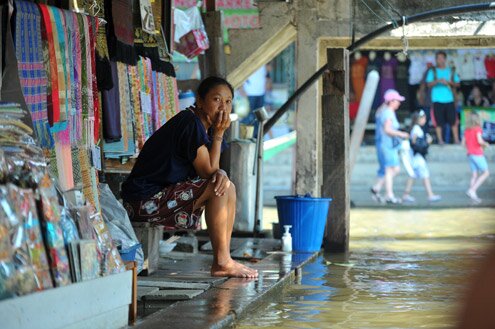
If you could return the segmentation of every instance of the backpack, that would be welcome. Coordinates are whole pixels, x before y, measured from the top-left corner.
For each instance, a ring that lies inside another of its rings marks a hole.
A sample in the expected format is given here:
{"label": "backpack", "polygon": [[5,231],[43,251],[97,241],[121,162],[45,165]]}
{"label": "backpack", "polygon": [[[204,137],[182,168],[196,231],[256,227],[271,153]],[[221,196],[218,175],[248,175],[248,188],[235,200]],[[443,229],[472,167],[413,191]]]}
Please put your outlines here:
{"label": "backpack", "polygon": [[414,155],[418,153],[422,155],[424,157],[427,155],[429,146],[429,145],[425,135],[424,137],[417,137],[415,143],[412,143],[411,141],[411,148],[413,151],[413,153]]}

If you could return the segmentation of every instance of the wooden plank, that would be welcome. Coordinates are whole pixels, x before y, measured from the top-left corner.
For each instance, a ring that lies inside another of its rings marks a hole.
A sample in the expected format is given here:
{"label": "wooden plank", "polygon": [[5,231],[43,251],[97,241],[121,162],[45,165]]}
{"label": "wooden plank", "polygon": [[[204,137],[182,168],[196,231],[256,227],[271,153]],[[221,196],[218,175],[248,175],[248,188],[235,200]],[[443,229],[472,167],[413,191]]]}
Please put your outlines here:
{"label": "wooden plank", "polygon": [[246,79],[260,67],[273,59],[297,39],[297,30],[292,24],[288,24],[285,26],[280,28],[280,30],[269,38],[240,64],[236,67],[228,74],[227,79],[235,88],[239,88]]}
{"label": "wooden plank", "polygon": [[195,297],[204,292],[204,290],[160,290],[154,293],[148,294],[142,297],[142,301],[148,301],[169,300],[189,300]]}
{"label": "wooden plank", "polygon": [[133,279],[132,280],[132,301],[130,306],[129,307],[129,324],[131,325],[135,324],[135,323],[137,319],[137,262],[135,261],[127,261],[129,262],[125,262],[126,268],[127,270],[131,270]]}
{"label": "wooden plank", "polygon": [[105,173],[116,173],[129,174],[131,171],[135,163],[136,159],[132,158],[125,163],[121,163],[121,161],[116,159],[105,159],[104,162]]}
{"label": "wooden plank", "polygon": [[323,175],[322,196],[333,198],[327,218],[325,249],[331,251],[347,251],[349,246],[349,224],[350,206],[349,187],[350,183],[349,174],[349,121],[347,97],[349,88],[348,73],[348,51],[343,48],[334,48],[327,51],[329,71],[323,75],[322,124],[323,141],[322,146],[322,171]]}
{"label": "wooden plank", "polygon": [[198,289],[207,290],[211,285],[206,283],[184,282],[169,281],[165,280],[161,281],[151,280],[144,280],[138,279],[138,286],[143,287],[157,287],[160,289]]}
{"label": "wooden plank", "polygon": [[[0,311],[1,327],[10,329],[33,328],[57,328],[120,328],[127,325],[129,308],[132,296],[132,270],[93,280],[77,283],[67,286],[48,290],[21,297],[0,301]],[[91,319],[98,319],[94,324]],[[113,317],[118,314],[119,318]],[[89,320],[91,324],[87,325]]]}

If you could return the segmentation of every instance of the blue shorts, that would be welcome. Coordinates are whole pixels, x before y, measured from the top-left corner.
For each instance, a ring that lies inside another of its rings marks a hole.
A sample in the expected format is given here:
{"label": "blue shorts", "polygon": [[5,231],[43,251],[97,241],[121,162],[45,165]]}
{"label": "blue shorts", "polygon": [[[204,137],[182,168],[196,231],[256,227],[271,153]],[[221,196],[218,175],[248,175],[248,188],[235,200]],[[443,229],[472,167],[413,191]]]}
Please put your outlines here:
{"label": "blue shorts", "polygon": [[484,155],[468,155],[469,162],[471,169],[472,172],[483,172],[488,171],[488,165],[486,159]]}

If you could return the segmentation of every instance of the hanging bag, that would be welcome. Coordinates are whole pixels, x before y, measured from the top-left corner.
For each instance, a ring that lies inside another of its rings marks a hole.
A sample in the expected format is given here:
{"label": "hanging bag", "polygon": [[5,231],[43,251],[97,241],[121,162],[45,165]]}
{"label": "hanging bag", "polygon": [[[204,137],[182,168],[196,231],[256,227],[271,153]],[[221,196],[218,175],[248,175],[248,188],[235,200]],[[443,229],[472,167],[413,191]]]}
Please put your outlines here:
{"label": "hanging bag", "polygon": [[179,41],[176,48],[177,50],[188,58],[192,58],[202,53],[209,48],[209,40],[202,20],[200,11],[198,7],[195,6],[188,9],[184,12],[187,15],[178,15],[183,21],[181,22],[177,22],[178,26],[185,27],[187,28],[188,24],[184,22],[186,16],[189,20],[189,31],[179,37]]}

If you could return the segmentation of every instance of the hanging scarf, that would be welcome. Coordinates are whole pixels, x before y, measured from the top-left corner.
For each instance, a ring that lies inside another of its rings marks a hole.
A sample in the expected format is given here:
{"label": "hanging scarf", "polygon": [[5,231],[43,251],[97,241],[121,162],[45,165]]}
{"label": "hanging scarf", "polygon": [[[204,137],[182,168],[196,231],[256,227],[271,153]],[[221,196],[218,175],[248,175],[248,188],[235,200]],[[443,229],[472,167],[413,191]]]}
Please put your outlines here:
{"label": "hanging scarf", "polygon": [[38,6],[32,3],[24,1],[16,1],[16,21],[15,41],[19,75],[23,93],[33,121],[34,130],[39,141],[42,147],[47,148],[53,147],[53,142],[48,121],[47,106],[47,74],[43,62],[43,55],[41,39],[41,22],[42,18]]}
{"label": "hanging scarf", "polygon": [[60,108],[59,117],[59,122],[52,127],[52,131],[60,134],[59,139],[60,143],[66,144],[70,144],[70,137],[67,129],[68,125],[69,109],[71,107],[70,90],[70,75],[68,67],[69,64],[67,46],[67,35],[65,32],[65,20],[61,10],[55,7],[47,6],[50,19],[56,60],[58,79],[58,95]]}
{"label": "hanging scarf", "polygon": [[107,40],[110,59],[114,61],[119,61],[131,65],[136,65],[137,61],[137,57],[134,47],[134,40],[133,19],[132,12],[133,8],[132,4],[132,0],[117,0],[115,1],[105,1],[105,13],[107,22]]}
{"label": "hanging scarf", "polygon": [[115,83],[113,88],[109,90],[102,90],[102,100],[103,106],[102,110],[103,120],[103,134],[105,141],[109,143],[119,141],[122,137],[121,110],[119,88],[119,80],[118,76],[117,65],[115,62],[111,62],[111,78]]}
{"label": "hanging scarf", "polygon": [[112,0],[112,15],[115,35],[118,41],[122,43],[130,46],[134,46],[134,40],[133,27],[131,23],[133,20],[133,4],[132,0]]}
{"label": "hanging scarf", "polygon": [[165,74],[161,73],[157,73],[157,82],[159,98],[159,114],[158,116],[159,120],[158,124],[158,128],[165,124],[166,120],[167,120],[166,115],[166,98],[165,94],[166,94],[165,89],[164,78]]}
{"label": "hanging scarf", "polygon": [[96,32],[98,29],[98,21],[95,17],[85,16],[88,20],[90,42],[89,46],[90,50],[91,68],[92,75],[91,76],[93,97],[93,101],[94,133],[93,137],[94,139],[94,144],[98,144],[100,137],[99,126],[100,128],[100,106],[98,89],[96,75],[94,73],[96,70],[95,49],[96,47]]}
{"label": "hanging scarf", "polygon": [[131,96],[131,106],[133,110],[134,116],[134,135],[136,143],[138,150],[141,150],[145,142],[143,117],[141,109],[140,96],[140,82],[138,70],[137,66],[128,66],[128,72],[130,88]]}
{"label": "hanging scarf", "polygon": [[57,61],[56,59],[51,20],[50,15],[48,10],[48,6],[41,4],[39,6],[43,19],[42,30],[42,36],[46,44],[48,56],[46,56],[47,64],[44,66],[49,68],[48,73],[50,82],[47,95],[47,114],[50,126],[53,127],[60,122],[60,103],[58,95],[58,78]]}

